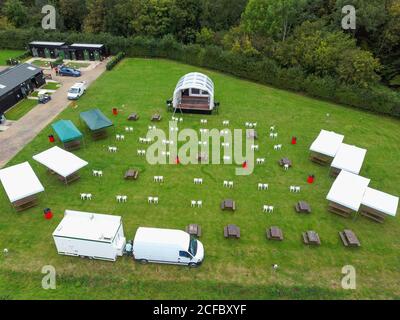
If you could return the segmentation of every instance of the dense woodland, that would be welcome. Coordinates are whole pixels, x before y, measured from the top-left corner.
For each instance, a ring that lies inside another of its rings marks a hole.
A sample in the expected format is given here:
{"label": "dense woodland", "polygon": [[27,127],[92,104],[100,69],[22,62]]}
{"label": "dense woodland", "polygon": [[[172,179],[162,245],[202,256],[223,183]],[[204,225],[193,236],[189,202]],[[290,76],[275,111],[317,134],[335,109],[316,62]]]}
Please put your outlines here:
{"label": "dense woodland", "polygon": [[[326,82],[366,89],[383,85],[398,92],[400,85],[400,0],[35,0],[0,0],[0,30],[11,30],[40,28],[43,15],[40,11],[44,4],[52,3],[57,9],[57,32],[91,35],[107,34],[114,37],[159,39],[172,38],[185,46],[217,47],[225,52],[230,52],[250,60],[270,59],[279,68],[289,69],[303,78],[314,77]],[[343,17],[342,6],[353,4],[357,10],[357,30],[343,30],[340,23]],[[7,47],[5,43],[0,43],[1,47]]]}

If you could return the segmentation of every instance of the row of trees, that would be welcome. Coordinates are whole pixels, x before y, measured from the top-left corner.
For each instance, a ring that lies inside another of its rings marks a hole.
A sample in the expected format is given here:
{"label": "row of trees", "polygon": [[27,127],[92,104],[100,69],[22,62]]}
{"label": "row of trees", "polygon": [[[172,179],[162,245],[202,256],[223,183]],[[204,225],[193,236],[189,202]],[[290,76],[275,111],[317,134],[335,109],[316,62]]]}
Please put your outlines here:
{"label": "row of trees", "polygon": [[[202,46],[217,45],[225,50],[251,57],[269,57],[285,68],[297,68],[307,74],[322,77],[331,77],[345,84],[366,88],[380,81],[394,88],[400,88],[400,0],[0,0],[0,29],[39,27],[42,16],[41,8],[44,4],[53,3],[58,13],[57,25],[59,31],[80,32],[91,34],[108,33],[112,35],[125,37],[138,36],[161,38],[167,35],[171,35],[180,42],[186,44],[196,43]],[[342,6],[354,5],[357,10],[357,30],[343,30],[340,23],[343,17]]]}

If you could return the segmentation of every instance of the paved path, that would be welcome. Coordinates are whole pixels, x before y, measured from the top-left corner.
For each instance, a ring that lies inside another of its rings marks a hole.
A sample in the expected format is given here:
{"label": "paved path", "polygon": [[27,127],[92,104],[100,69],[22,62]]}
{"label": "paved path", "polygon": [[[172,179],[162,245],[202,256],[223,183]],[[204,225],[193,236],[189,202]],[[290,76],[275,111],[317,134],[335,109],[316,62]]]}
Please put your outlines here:
{"label": "paved path", "polygon": [[57,78],[53,72],[53,79],[62,83],[62,87],[52,94],[52,100],[46,104],[39,105],[31,110],[20,119],[14,123],[12,125],[8,130],[0,133],[0,168],[4,167],[10,160],[30,142],[67,107],[70,103],[67,98],[67,92],[72,85],[78,81],[86,81],[88,85],[89,85],[99,77],[106,69],[107,59],[97,65],[94,69],[84,72],[80,78],[58,77]]}

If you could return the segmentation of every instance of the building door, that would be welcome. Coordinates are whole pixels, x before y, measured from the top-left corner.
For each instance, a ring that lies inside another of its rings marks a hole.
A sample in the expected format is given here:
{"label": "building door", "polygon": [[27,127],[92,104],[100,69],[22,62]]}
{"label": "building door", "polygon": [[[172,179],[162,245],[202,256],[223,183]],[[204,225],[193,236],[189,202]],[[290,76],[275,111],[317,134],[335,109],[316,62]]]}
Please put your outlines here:
{"label": "building door", "polygon": [[95,50],[97,51],[94,51],[94,57],[96,61],[100,61],[101,59],[100,60],[100,55],[99,51]]}
{"label": "building door", "polygon": [[37,48],[32,48],[32,53],[33,57],[38,57],[39,56]]}
{"label": "building door", "polygon": [[64,61],[65,57],[65,53],[64,50],[60,50],[58,54],[59,58],[63,59]]}
{"label": "building door", "polygon": [[47,48],[44,49],[45,58],[46,58],[50,59],[51,57],[50,50]]}
{"label": "building door", "polygon": [[71,60],[76,60],[76,55],[75,51],[71,51]]}
{"label": "building door", "polygon": [[83,54],[84,52],[84,60],[88,60],[89,62],[90,58],[89,51],[88,50],[84,50]]}

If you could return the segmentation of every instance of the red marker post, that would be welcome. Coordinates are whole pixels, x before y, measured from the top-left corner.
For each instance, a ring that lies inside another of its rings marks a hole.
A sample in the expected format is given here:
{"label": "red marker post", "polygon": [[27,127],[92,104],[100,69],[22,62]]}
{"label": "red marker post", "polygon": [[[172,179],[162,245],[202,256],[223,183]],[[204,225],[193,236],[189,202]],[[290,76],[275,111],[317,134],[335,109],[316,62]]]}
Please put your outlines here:
{"label": "red marker post", "polygon": [[291,145],[292,143],[292,145],[296,145],[297,143],[297,137],[292,137]]}
{"label": "red marker post", "polygon": [[118,115],[118,109],[117,108],[113,108],[112,111],[112,112],[114,116]]}
{"label": "red marker post", "polygon": [[50,143],[54,143],[55,141],[54,136],[53,135],[49,135],[48,138]]}
{"label": "red marker post", "polygon": [[313,184],[315,179],[315,176],[313,175],[309,175],[307,179],[307,181],[309,184]]}

